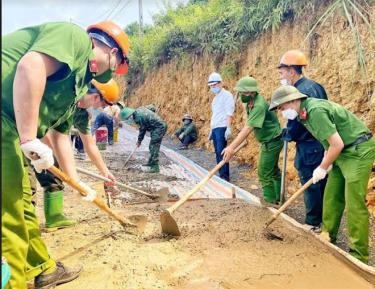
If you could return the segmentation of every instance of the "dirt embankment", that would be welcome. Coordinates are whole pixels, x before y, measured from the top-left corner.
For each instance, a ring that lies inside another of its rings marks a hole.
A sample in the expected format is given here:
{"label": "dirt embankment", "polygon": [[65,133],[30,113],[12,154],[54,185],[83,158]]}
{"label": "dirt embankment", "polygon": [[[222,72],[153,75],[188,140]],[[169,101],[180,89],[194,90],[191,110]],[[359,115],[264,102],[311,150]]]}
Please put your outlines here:
{"label": "dirt embankment", "polygon": [[[363,119],[375,134],[375,39],[371,37],[365,24],[360,24],[361,37],[366,51],[367,69],[369,69],[365,80],[358,67],[356,49],[351,30],[346,21],[338,16],[331,18],[322,26],[315,31],[309,41],[304,41],[306,35],[316,16],[312,13],[292,23],[286,23],[278,31],[266,33],[250,43],[246,50],[237,55],[228,55],[219,60],[207,57],[192,57],[179,62],[175,61],[164,65],[147,76],[144,85],[134,91],[126,103],[135,107],[153,102],[160,107],[160,114],[169,124],[169,134],[181,125],[180,118],[186,112],[192,114],[198,125],[200,137],[197,146],[213,149],[206,137],[209,131],[210,107],[213,96],[208,90],[206,84],[208,75],[213,71],[224,71],[229,67],[238,67],[238,75],[223,76],[228,89],[232,91],[236,81],[243,76],[252,75],[257,79],[263,95],[269,100],[273,91],[279,86],[278,72],[276,68],[282,54],[289,49],[301,48],[308,56],[310,62],[305,72],[308,77],[321,83],[326,89],[330,99],[343,105]],[[251,135],[249,145],[240,154],[240,158],[250,164],[255,164],[258,153],[258,145]],[[243,109],[241,103],[237,101],[234,125],[234,136],[238,133],[244,123],[243,118]],[[289,149],[288,179],[293,180],[297,175],[293,166],[294,148],[293,143]],[[372,15],[375,15],[375,6],[371,6]]]}

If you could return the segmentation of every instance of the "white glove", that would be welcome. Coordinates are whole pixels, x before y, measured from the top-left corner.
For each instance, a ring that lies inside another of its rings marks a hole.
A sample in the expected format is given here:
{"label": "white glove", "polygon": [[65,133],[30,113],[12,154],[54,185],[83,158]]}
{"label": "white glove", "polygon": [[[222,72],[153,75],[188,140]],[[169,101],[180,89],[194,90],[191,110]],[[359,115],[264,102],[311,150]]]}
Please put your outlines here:
{"label": "white glove", "polygon": [[313,172],[313,184],[315,184],[326,177],[327,173],[327,170],[324,169],[319,166],[319,167],[316,168]]}
{"label": "white glove", "polygon": [[[47,169],[54,165],[53,151],[46,145],[43,143],[38,139],[34,139],[34,140],[29,141],[20,145],[20,146],[26,157],[30,159],[32,164],[37,172],[39,173],[43,170]],[[35,159],[33,158],[39,158],[37,159],[33,160]]]}
{"label": "white glove", "polygon": [[227,141],[230,137],[232,133],[231,128],[229,127],[227,127],[225,133],[225,138]]}
{"label": "white glove", "polygon": [[180,141],[182,138],[183,140],[184,134],[184,133],[181,133],[179,136]]}
{"label": "white glove", "polygon": [[90,187],[85,183],[81,181],[79,181],[78,184],[83,187],[87,194],[87,196],[82,197],[83,200],[93,202],[97,195],[96,191]]}

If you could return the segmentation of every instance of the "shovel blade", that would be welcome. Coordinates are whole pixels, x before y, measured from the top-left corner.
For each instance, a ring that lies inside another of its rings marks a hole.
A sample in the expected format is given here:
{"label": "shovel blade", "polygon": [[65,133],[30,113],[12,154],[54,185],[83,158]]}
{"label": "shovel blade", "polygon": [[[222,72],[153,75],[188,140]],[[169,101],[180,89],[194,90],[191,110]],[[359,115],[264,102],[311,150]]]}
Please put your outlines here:
{"label": "shovel blade", "polygon": [[120,221],[121,225],[126,229],[135,229],[136,231],[136,235],[140,235],[144,232],[146,224],[147,224],[147,217],[142,215],[134,215],[127,217],[127,219],[123,221]]}
{"label": "shovel blade", "polygon": [[160,219],[162,230],[163,233],[175,236],[179,236],[181,235],[180,231],[176,222],[168,210],[166,210],[160,215]]}

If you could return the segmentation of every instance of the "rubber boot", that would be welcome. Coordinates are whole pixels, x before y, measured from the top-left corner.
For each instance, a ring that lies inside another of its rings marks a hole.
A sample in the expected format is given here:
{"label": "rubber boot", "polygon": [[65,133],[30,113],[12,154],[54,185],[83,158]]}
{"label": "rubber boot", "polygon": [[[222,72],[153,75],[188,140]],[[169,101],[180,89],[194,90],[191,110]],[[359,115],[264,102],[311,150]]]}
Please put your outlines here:
{"label": "rubber boot", "polygon": [[56,270],[53,272],[49,274],[41,274],[36,277],[35,278],[35,289],[48,289],[55,288],[55,286],[65,283],[69,282],[75,279],[79,276],[82,269],[82,268],[75,269],[71,269],[64,266],[61,262],[57,262],[56,265]]}
{"label": "rubber boot", "polygon": [[78,222],[77,221],[66,218],[63,212],[63,191],[57,191],[55,192],[49,192],[44,194],[44,205],[45,221],[46,219],[45,225],[46,231],[52,231],[74,225]]}

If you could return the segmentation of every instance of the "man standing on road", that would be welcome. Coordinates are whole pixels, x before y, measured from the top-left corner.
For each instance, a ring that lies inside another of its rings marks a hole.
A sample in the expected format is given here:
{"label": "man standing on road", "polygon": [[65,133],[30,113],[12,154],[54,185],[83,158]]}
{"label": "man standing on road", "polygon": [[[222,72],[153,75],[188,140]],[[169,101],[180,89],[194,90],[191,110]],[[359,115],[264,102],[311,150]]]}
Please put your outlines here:
{"label": "man standing on road", "polygon": [[135,124],[139,125],[139,131],[138,140],[136,146],[139,147],[143,140],[147,131],[150,132],[151,139],[149,144],[149,148],[150,156],[148,161],[146,165],[148,168],[145,172],[152,173],[157,173],[160,171],[159,164],[159,153],[162,140],[167,130],[167,126],[166,121],[162,120],[160,116],[149,109],[144,107],[140,107],[136,109],[126,107],[121,110],[120,116],[121,120],[125,120],[131,117],[133,118]]}
{"label": "man standing on road", "polygon": [[[223,159],[222,152],[227,145],[227,141],[231,135],[232,132],[231,129],[232,120],[235,106],[233,95],[228,91],[223,88],[222,78],[219,73],[215,72],[209,75],[208,81],[208,85],[211,91],[215,96],[213,100],[211,105],[212,113],[210,126],[211,128],[209,135],[209,140],[212,140],[214,145],[217,164]],[[219,170],[219,174],[221,178],[229,182],[230,180],[230,176],[229,163],[227,163]]]}
{"label": "man standing on road", "polygon": [[[305,184],[312,176],[314,170],[322,161],[324,154],[324,148],[301,123],[295,119],[287,121],[287,126],[283,131],[283,141],[296,141],[296,152],[294,165],[299,174],[301,185]],[[289,50],[282,56],[278,68],[282,85],[294,85],[301,93],[311,97],[322,99],[327,99],[327,95],[325,89],[318,83],[303,76],[302,70],[307,64],[307,60],[304,54],[298,50]],[[305,222],[313,232],[320,232],[320,228],[322,220],[322,210],[323,198],[326,180],[322,181],[311,186],[304,192],[304,200],[306,212]]]}
{"label": "man standing on road", "polygon": [[333,102],[309,97],[301,93],[294,87],[289,85],[278,88],[273,94],[269,110],[280,109],[284,118],[298,120],[324,147],[325,153],[321,162],[314,170],[312,175],[313,183],[315,184],[325,179],[328,173],[328,179],[324,194],[323,211],[322,235],[335,244],[344,210],[346,211],[348,232],[350,241],[349,248],[349,253],[364,263],[368,263],[369,253],[369,213],[366,207],[365,199],[370,175],[375,156],[375,139],[365,124],[357,117],[343,107]]}
{"label": "man standing on road", "polygon": [[281,138],[281,126],[275,113],[268,111],[269,106],[264,97],[259,94],[259,89],[256,80],[252,77],[247,76],[240,79],[237,83],[235,89],[239,93],[242,102],[246,105],[247,118],[247,123],[235,139],[223,152],[224,160],[228,162],[234,154],[234,150],[246,139],[249,134],[253,131],[257,141],[261,143],[261,150],[258,162],[258,174],[259,180],[262,186],[264,200],[266,204],[271,206],[278,205],[280,200],[281,178],[280,170],[278,166],[279,155],[283,145]]}
{"label": "man standing on road", "polygon": [[[82,101],[89,107],[103,101],[98,94],[87,94],[89,84],[94,77],[105,76],[109,79],[114,70],[117,74],[127,74],[128,66],[129,41],[127,36],[119,26],[110,21],[104,21],[88,27],[87,31],[71,23],[55,22],[24,28],[2,37],[2,248],[2,254],[7,258],[12,274],[7,288],[27,289],[26,280],[35,277],[35,289],[52,288],[57,285],[71,281],[79,276],[80,270],[67,269],[61,262],[57,262],[50,257],[45,244],[42,240],[34,207],[31,201],[32,197],[27,167],[23,158],[28,157],[37,171],[48,169],[54,164],[54,153],[63,171],[71,178],[81,183],[89,194],[85,200],[91,201],[95,199],[96,192],[84,183],[79,181],[69,136],[61,133],[56,130],[70,118],[78,101]],[[40,141],[50,129],[54,151]],[[38,265],[27,272],[27,262]],[[34,160],[34,154],[38,155],[38,159]]]}
{"label": "man standing on road", "polygon": [[193,121],[193,119],[189,114],[185,114],[182,120],[183,124],[184,125],[175,132],[175,136],[180,140],[182,144],[179,148],[181,150],[187,149],[189,144],[190,144],[196,141],[198,136],[197,131],[197,129]]}

